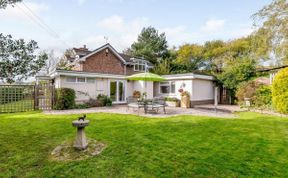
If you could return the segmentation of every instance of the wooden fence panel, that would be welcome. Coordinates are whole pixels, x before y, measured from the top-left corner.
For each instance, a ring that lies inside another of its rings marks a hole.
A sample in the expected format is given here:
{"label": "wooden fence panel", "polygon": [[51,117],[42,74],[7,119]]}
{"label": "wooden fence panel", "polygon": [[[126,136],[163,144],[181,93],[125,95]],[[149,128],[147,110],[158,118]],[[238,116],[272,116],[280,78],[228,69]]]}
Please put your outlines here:
{"label": "wooden fence panel", "polygon": [[34,85],[0,85],[0,113],[23,112],[21,111],[33,111],[34,109]]}
{"label": "wooden fence panel", "polygon": [[54,85],[47,83],[48,84],[30,85],[0,85],[0,113],[4,113],[21,112],[25,111],[42,110],[49,110],[53,109],[54,100],[54,96],[55,90]]}

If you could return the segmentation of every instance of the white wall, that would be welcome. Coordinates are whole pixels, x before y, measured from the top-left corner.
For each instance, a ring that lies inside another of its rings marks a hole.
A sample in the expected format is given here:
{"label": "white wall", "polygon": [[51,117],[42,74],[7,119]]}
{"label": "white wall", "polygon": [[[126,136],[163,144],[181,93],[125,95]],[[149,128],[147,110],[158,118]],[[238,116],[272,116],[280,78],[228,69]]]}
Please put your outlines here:
{"label": "white wall", "polygon": [[193,85],[192,94],[192,100],[196,101],[203,100],[209,100],[214,99],[214,86],[213,81],[207,80],[194,79],[196,80],[192,80]]}
{"label": "white wall", "polygon": [[147,93],[147,97],[148,99],[152,99],[153,97],[153,82],[147,81],[146,82],[142,81],[131,81],[128,83],[133,83],[133,86],[132,91],[130,96],[132,96],[134,91],[140,91],[142,95],[145,91]]}
{"label": "white wall", "polygon": [[166,97],[175,97],[179,99],[181,99],[181,94],[177,91],[182,87],[184,91],[188,91],[190,94],[191,96],[192,92],[192,80],[168,80],[170,81],[174,81],[175,83],[175,93],[163,94],[160,93],[160,84],[159,82],[155,82],[154,86],[155,86],[154,90],[155,92],[155,96],[157,97],[161,96]]}
{"label": "white wall", "polygon": [[[108,80],[106,79],[95,78],[95,82],[93,83],[70,83],[66,82],[66,77],[64,76],[59,77],[55,78],[55,84],[56,88],[71,88],[75,90],[76,94],[76,101],[80,101],[87,100],[91,97],[91,98],[95,98],[99,95],[97,94],[103,94],[108,95]],[[86,95],[84,94],[87,93]]]}
{"label": "white wall", "polygon": [[134,96],[133,95],[134,88],[133,90],[134,86],[134,82],[133,81],[129,81],[129,83],[127,80],[126,85],[127,83],[126,88],[127,88],[126,91],[127,91],[126,94],[127,94],[126,98],[130,96]]}
{"label": "white wall", "polygon": [[175,81],[175,93],[166,94],[162,94],[160,93],[159,88],[160,86],[158,82],[155,82],[154,87],[155,96],[157,97],[161,96],[166,97],[175,97],[179,99],[181,99],[181,95],[178,91],[181,87],[181,85],[184,91],[188,91],[190,94],[190,100],[193,101],[209,100],[214,99],[214,86],[213,81],[208,80],[196,79],[191,79],[189,80],[169,80],[171,81]]}
{"label": "white wall", "polygon": [[103,79],[97,78],[96,81],[96,96],[98,96],[100,94],[108,95],[108,79]]}

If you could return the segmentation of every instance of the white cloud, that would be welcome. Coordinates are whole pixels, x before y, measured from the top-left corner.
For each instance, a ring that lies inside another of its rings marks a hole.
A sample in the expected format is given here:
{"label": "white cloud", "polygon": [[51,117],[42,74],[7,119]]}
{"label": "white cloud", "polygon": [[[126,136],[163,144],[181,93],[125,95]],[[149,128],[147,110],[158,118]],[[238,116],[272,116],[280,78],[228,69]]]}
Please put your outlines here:
{"label": "white cloud", "polygon": [[159,30],[160,32],[164,32],[167,38],[169,45],[180,45],[184,43],[184,42],[188,42],[188,40],[191,40],[195,38],[195,34],[191,33],[188,32],[185,26],[178,26],[174,27],[167,27]]}
{"label": "white cloud", "polygon": [[112,44],[116,49],[120,51],[125,49],[129,47],[137,38],[138,35],[141,31],[143,27],[148,26],[149,19],[148,21],[148,19],[144,17],[140,17],[129,20],[124,19],[124,17],[118,15],[114,15],[103,19],[99,21],[96,25],[98,27],[99,31],[103,31],[103,33],[99,33],[89,36],[85,39],[81,40],[79,45],[87,44],[87,46],[91,48],[91,49],[96,48],[106,43],[104,36],[108,36],[108,42]]}
{"label": "white cloud", "polygon": [[98,26],[102,28],[113,31],[117,31],[121,32],[121,31],[125,30],[124,21],[122,16],[115,15],[110,17],[109,17],[102,20],[97,23],[97,27]]}
{"label": "white cloud", "polygon": [[26,8],[26,6],[30,9],[36,14],[42,13],[41,12],[49,9],[48,5],[43,3],[27,2],[25,2],[25,6],[21,3],[17,3],[14,7],[10,6],[9,6],[4,10],[0,10],[0,18],[5,18],[5,19],[9,18],[10,19],[22,19],[20,20],[26,19],[26,21],[29,17],[25,14],[29,14],[31,16],[32,16],[31,12]]}
{"label": "white cloud", "polygon": [[78,4],[79,6],[80,4],[80,6],[84,4],[87,0],[76,0]]}
{"label": "white cloud", "polygon": [[207,21],[206,21],[205,25],[200,29],[207,32],[212,32],[221,30],[224,26],[225,24],[225,20],[217,19],[211,19]]}

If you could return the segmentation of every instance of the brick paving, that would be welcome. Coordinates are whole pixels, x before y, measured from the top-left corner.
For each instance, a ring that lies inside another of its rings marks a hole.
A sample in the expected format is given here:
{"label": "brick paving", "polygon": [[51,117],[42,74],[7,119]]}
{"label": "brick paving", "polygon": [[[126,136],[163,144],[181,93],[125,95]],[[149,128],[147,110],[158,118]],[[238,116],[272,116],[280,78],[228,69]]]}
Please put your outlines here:
{"label": "brick paving", "polygon": [[241,110],[239,106],[231,105],[219,105],[216,111],[213,105],[200,105],[193,108],[166,107],[166,114],[161,110],[157,113],[149,113],[145,114],[143,109],[140,109],[140,110],[138,114],[138,110],[132,108],[128,109],[126,105],[115,105],[111,107],[100,107],[84,109],[61,110],[58,110],[44,111],[44,114],[73,114],[94,113],[110,113],[125,114],[129,114],[138,115],[146,117],[156,117],[160,118],[167,117],[182,115],[206,116],[215,117],[236,118],[237,116],[233,113]]}

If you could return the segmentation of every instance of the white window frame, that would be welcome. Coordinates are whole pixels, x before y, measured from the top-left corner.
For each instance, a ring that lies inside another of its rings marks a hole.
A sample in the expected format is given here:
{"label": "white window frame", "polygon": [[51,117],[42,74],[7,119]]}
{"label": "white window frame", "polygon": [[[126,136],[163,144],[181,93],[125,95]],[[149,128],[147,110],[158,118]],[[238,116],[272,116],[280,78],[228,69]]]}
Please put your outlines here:
{"label": "white window frame", "polygon": [[[77,83],[77,77],[71,76],[66,76],[65,79],[65,83]],[[68,78],[75,78],[75,82],[68,81]]]}
{"label": "white window frame", "polygon": [[[134,71],[143,71],[143,72],[147,70],[147,61],[138,59],[136,61],[135,59],[134,66]],[[138,69],[136,69],[136,66],[138,66]]]}
{"label": "white window frame", "polygon": [[[86,83],[86,77],[81,77],[77,77],[77,82],[75,83]],[[78,79],[81,78],[83,79],[84,78],[84,82],[79,82]]]}
{"label": "white window frame", "polygon": [[[86,83],[91,84],[95,84],[96,80],[95,78],[91,77],[86,77]],[[88,80],[90,79],[94,81],[92,82],[90,81],[89,83]]]}
{"label": "white window frame", "polygon": [[[107,96],[110,97],[111,97],[110,94],[110,82],[116,82],[116,101],[113,101],[114,104],[120,104],[127,103],[127,81],[125,80],[119,80],[109,79],[108,82],[108,91]],[[119,82],[123,82],[124,86],[124,101],[119,101],[119,87],[118,89]]]}
{"label": "white window frame", "polygon": [[[175,94],[176,92],[176,81],[166,81],[164,82],[160,82],[159,85],[159,93],[162,94],[167,95],[171,94]],[[168,93],[162,93],[161,90],[161,86],[168,86],[169,88],[169,89]],[[175,91],[173,92],[171,92],[172,87],[172,83],[174,83],[175,87]]]}
{"label": "white window frame", "polygon": [[[171,94],[175,94],[176,92],[176,81],[170,81],[170,92]],[[172,83],[174,83],[174,92],[172,92]]]}
{"label": "white window frame", "polygon": [[[65,79],[65,83],[71,83],[84,84],[85,83],[92,84],[94,83],[88,83],[87,81],[87,77],[81,77],[71,76],[66,76]],[[75,79],[75,82],[71,82],[67,81],[67,78],[69,77],[75,77],[76,81]],[[83,78],[86,80],[84,82],[80,82],[79,83],[78,78]],[[94,85],[96,81],[96,80],[95,78]]]}

